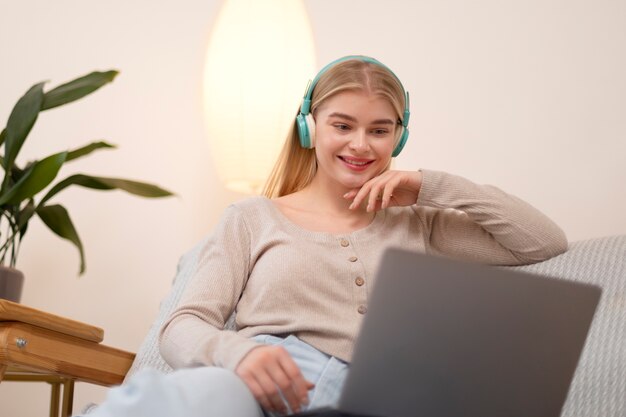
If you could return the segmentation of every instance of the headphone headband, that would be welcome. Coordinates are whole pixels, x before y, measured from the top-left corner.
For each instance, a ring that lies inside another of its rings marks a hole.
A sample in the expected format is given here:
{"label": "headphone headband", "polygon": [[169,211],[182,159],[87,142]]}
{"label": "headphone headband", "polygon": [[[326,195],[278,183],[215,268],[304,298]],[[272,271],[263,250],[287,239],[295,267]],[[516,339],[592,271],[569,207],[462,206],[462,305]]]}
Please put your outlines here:
{"label": "headphone headband", "polygon": [[401,122],[403,130],[398,143],[392,154],[394,157],[398,155],[404,146],[408,137],[408,124],[410,116],[409,105],[409,94],[404,88],[400,80],[391,69],[376,59],[367,56],[359,55],[349,55],[330,62],[320,70],[313,80],[308,83],[296,121],[298,126],[298,131],[301,145],[306,148],[313,148],[314,126],[308,126],[314,124],[310,112],[313,91],[322,75],[330,68],[342,62],[350,60],[359,60],[363,62],[377,65],[388,71],[398,82],[405,96],[405,106]]}

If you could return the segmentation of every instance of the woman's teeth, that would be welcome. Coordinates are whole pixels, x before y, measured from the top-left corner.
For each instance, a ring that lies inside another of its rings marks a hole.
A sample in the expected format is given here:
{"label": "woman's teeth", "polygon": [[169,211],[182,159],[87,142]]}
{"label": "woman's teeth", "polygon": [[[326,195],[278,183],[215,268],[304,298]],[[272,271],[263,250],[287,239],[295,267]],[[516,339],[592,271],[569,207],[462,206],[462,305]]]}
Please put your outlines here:
{"label": "woman's teeth", "polygon": [[372,161],[357,161],[342,157],[343,160],[348,163],[353,165],[362,166],[367,164],[371,162]]}

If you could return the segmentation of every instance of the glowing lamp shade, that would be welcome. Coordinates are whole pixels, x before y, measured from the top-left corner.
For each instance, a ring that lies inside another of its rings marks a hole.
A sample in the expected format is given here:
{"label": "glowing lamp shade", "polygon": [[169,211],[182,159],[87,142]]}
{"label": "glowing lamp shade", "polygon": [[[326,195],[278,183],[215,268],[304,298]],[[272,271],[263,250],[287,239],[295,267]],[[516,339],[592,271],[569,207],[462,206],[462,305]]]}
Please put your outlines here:
{"label": "glowing lamp shade", "polygon": [[256,193],[260,191],[276,159],[297,112],[308,81],[315,73],[315,54],[311,28],[303,3],[299,0],[225,0],[210,38],[205,64],[203,89],[205,117],[212,154],[220,177],[228,189],[248,193]]}

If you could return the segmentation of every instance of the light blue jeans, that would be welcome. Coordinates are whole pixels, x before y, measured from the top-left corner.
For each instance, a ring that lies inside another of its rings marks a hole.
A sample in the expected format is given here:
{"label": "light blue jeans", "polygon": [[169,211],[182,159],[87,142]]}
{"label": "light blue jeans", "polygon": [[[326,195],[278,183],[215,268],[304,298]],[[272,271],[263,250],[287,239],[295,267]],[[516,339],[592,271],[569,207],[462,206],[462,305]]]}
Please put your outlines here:
{"label": "light blue jeans", "polygon": [[[138,372],[128,383],[110,390],[105,401],[88,415],[91,417],[224,417],[265,417],[278,415],[263,410],[255,399],[245,383],[234,372],[216,367],[200,367],[178,370],[167,374],[148,369]],[[323,353],[292,335],[284,339],[270,335],[260,335],[252,338],[260,343],[283,346],[289,353],[300,368],[305,379],[314,383],[315,387],[309,391],[309,409],[337,405],[348,370],[348,363]]]}

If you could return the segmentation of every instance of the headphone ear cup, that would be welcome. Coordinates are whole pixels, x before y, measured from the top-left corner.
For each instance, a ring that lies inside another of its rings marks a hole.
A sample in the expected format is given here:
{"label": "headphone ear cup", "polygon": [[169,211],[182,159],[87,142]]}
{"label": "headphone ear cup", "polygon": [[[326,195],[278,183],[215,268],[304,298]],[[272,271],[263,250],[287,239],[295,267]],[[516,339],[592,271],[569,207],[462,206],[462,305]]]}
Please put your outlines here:
{"label": "headphone ear cup", "polygon": [[306,116],[301,113],[299,113],[296,118],[296,121],[299,138],[300,144],[303,148],[311,148],[311,142],[310,137],[309,130],[307,125]]}
{"label": "headphone ear cup", "polygon": [[409,133],[408,128],[402,126],[402,129],[399,140],[392,154],[392,157],[395,157],[399,155],[406,143],[407,142]]}
{"label": "headphone ear cup", "polygon": [[310,113],[305,116],[305,119],[308,130],[309,136],[309,147],[310,149],[315,148],[316,132],[316,126],[315,121],[311,113]]}

